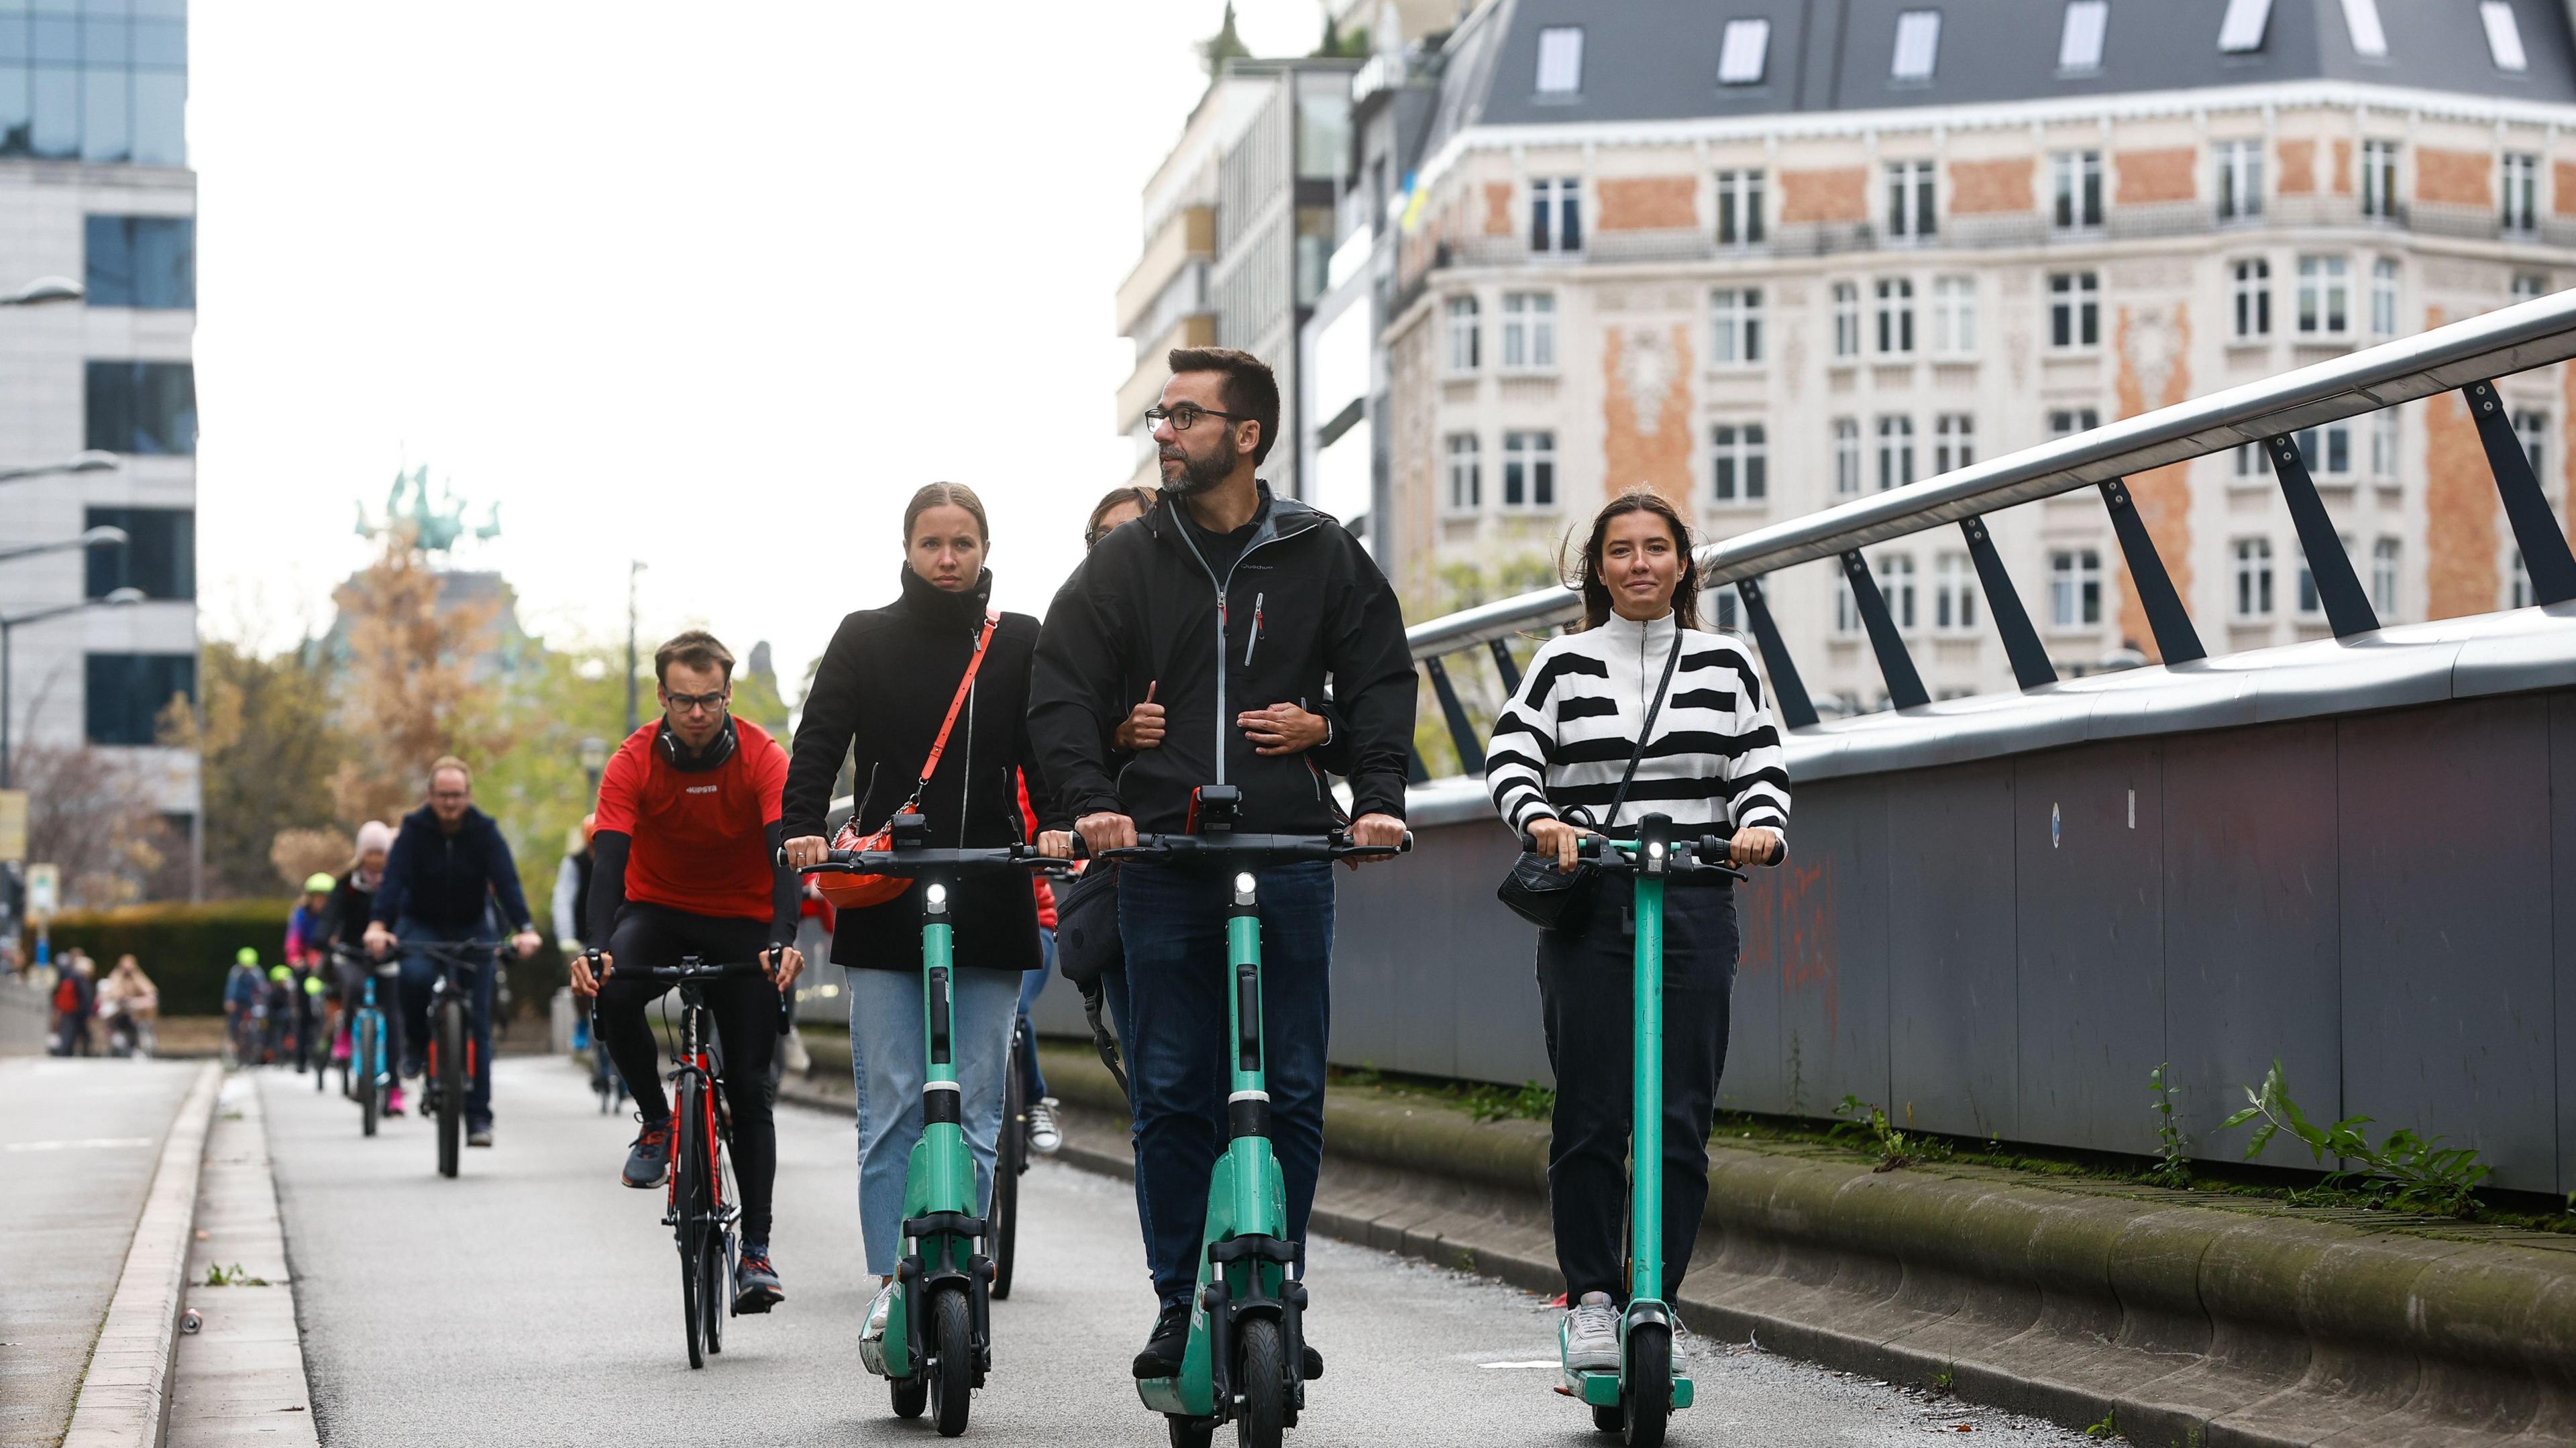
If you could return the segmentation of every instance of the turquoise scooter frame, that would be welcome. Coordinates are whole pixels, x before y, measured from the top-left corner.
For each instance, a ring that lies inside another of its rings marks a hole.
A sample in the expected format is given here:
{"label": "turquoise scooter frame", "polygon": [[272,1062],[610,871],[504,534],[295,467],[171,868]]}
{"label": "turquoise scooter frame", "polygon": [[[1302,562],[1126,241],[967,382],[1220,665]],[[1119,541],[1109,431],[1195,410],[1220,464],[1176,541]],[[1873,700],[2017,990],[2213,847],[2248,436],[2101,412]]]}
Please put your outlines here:
{"label": "turquoise scooter frame", "polygon": [[1262,996],[1260,918],[1253,865],[1389,856],[1410,850],[1411,836],[1397,847],[1352,845],[1341,832],[1318,836],[1235,833],[1241,792],[1233,786],[1203,786],[1194,792],[1188,835],[1141,835],[1136,846],[1102,852],[1098,859],[1222,865],[1231,903],[1228,924],[1230,1086],[1227,1107],[1230,1141],[1211,1172],[1193,1308],[1180,1371],[1176,1376],[1139,1380],[1135,1386],[1145,1408],[1164,1414],[1173,1448],[1207,1448],[1218,1425],[1235,1420],[1243,1448],[1277,1448],[1304,1406],[1302,1315],[1308,1293],[1293,1277],[1297,1246],[1288,1229],[1284,1178],[1271,1145]]}
{"label": "turquoise scooter frame", "polygon": [[1620,1433],[1627,1448],[1659,1448],[1671,1412],[1694,1404],[1694,1382],[1675,1367],[1671,1353],[1673,1314],[1663,1295],[1662,1229],[1663,1035],[1663,930],[1665,890],[1671,884],[1728,888],[1747,877],[1730,864],[1730,839],[1714,835],[1674,843],[1669,816],[1656,812],[1641,819],[1635,840],[1612,840],[1594,833],[1581,839],[1579,853],[1608,873],[1633,877],[1634,944],[1631,1161],[1628,1304],[1620,1317],[1621,1368],[1613,1372],[1564,1370],[1558,1391],[1590,1405],[1596,1430]]}
{"label": "turquoise scooter frame", "polygon": [[990,1305],[994,1268],[983,1247],[991,1226],[978,1209],[974,1163],[962,1123],[962,1087],[956,1074],[952,1022],[954,960],[950,886],[959,875],[996,869],[1042,867],[1051,863],[1026,844],[984,848],[928,848],[926,820],[908,810],[892,818],[890,851],[836,851],[801,872],[900,875],[920,880],[925,1046],[922,1135],[909,1156],[902,1213],[905,1248],[883,1340],[861,1345],[862,1364],[888,1378],[893,1410],[899,1418],[919,1417],[927,1406],[941,1436],[957,1437],[967,1427],[973,1390],[983,1387],[991,1367]]}

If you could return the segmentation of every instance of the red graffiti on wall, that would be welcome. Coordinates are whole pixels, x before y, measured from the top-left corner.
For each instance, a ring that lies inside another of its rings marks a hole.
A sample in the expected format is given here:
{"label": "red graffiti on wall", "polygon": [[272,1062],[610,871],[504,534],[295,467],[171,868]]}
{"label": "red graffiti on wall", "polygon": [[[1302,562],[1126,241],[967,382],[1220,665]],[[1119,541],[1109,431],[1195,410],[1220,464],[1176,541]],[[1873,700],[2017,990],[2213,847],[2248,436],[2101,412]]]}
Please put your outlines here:
{"label": "red graffiti on wall", "polygon": [[1838,997],[1834,861],[1829,854],[1810,863],[1793,861],[1775,869],[1756,871],[1752,885],[1742,893],[1744,940],[1739,974],[1757,976],[1777,970],[1784,1001],[1808,990],[1821,993],[1826,1029],[1832,1033],[1838,1018]]}

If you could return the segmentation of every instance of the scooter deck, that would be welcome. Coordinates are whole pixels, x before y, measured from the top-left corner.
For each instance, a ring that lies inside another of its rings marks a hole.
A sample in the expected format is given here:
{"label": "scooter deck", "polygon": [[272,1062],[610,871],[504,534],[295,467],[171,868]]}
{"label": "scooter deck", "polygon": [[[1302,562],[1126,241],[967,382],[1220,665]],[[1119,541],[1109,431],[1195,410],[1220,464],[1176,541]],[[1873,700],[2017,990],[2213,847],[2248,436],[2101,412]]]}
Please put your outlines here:
{"label": "scooter deck", "polygon": [[1180,1379],[1174,1376],[1137,1380],[1136,1387],[1140,1400],[1148,1410],[1169,1415],[1187,1415],[1189,1411],[1182,1401]]}
{"label": "scooter deck", "polygon": [[[1620,1374],[1613,1372],[1570,1371],[1563,1373],[1563,1382],[1556,1391],[1594,1406],[1617,1406],[1620,1396]],[[1692,1406],[1695,1394],[1693,1380],[1676,1372],[1672,1380],[1671,1406],[1678,1409]]]}

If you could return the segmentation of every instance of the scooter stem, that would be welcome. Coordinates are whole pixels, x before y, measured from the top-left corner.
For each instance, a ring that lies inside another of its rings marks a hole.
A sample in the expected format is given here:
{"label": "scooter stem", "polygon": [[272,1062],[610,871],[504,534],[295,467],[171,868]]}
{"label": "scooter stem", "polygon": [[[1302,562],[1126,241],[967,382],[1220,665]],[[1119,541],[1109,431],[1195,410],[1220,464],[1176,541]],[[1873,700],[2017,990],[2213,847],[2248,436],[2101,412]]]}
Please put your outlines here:
{"label": "scooter stem", "polygon": [[1633,1046],[1632,1205],[1630,1297],[1634,1301],[1661,1301],[1661,1227],[1663,1023],[1662,1019],[1664,867],[1670,856],[1664,820],[1658,814],[1644,822],[1637,845],[1639,867],[1633,884],[1635,1037]]}
{"label": "scooter stem", "polygon": [[1231,881],[1228,941],[1232,983],[1229,999],[1230,1039],[1233,1043],[1228,1110],[1230,1131],[1229,1154],[1235,1158],[1232,1179],[1236,1200],[1233,1220],[1239,1224],[1264,1223],[1268,1217],[1269,1174],[1258,1165],[1267,1147],[1269,1107],[1261,1007],[1260,924],[1253,873],[1242,870]]}

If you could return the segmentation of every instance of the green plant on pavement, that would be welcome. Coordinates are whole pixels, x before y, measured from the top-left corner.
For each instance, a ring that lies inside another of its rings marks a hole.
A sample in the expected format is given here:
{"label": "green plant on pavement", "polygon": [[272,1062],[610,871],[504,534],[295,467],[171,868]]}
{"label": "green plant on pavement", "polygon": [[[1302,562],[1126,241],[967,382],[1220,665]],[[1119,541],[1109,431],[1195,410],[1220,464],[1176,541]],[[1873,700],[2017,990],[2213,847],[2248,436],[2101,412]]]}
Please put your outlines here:
{"label": "green plant on pavement", "polygon": [[2191,1174],[2185,1135],[2179,1126],[2173,1100],[2174,1092],[2170,1082],[2170,1063],[2161,1063],[2150,1075],[2152,1107],[2158,1114],[2159,1163],[2147,1173],[2147,1180],[2156,1185],[2178,1189],[2191,1187]]}
{"label": "green plant on pavement", "polygon": [[209,1264],[204,1285],[208,1287],[253,1286],[269,1286],[266,1279],[250,1275],[239,1263],[228,1266]]}
{"label": "green plant on pavement", "polygon": [[1463,1103],[1475,1121],[1486,1122],[1511,1119],[1544,1120],[1552,1117],[1556,1092],[1531,1080],[1516,1088],[1493,1085],[1477,1085],[1463,1095]]}
{"label": "green plant on pavement", "polygon": [[2317,1162],[2331,1156],[2362,1164],[2329,1172],[2319,1185],[2356,1192],[2368,1198],[2373,1206],[2395,1211],[2474,1217],[2479,1209],[2473,1192],[2493,1171],[2478,1161],[2475,1147],[2440,1147],[2441,1137],[2426,1138],[2411,1130],[2398,1128],[2374,1147],[2362,1131],[2374,1119],[2358,1115],[2321,1127],[2311,1122],[2289,1094],[2282,1066],[2277,1056],[2260,1089],[2247,1089],[2249,1105],[2222,1122],[2223,1129],[2258,1121],[2244,1156],[2251,1160],[2283,1129],[2308,1146]]}
{"label": "green plant on pavement", "polygon": [[2116,1420],[2116,1410],[2107,1411],[2103,1419],[2085,1429],[2084,1435],[2088,1438],[2118,1438],[2120,1434]]}
{"label": "green plant on pavement", "polygon": [[1841,1138],[1864,1138],[1879,1158],[1872,1171],[1885,1172],[1912,1165],[1922,1153],[1924,1142],[1895,1127],[1881,1107],[1848,1093],[1835,1108],[1835,1116],[1843,1119],[1828,1132],[1829,1136]]}

